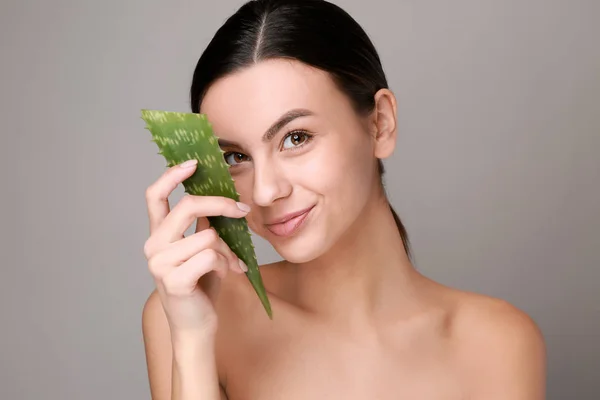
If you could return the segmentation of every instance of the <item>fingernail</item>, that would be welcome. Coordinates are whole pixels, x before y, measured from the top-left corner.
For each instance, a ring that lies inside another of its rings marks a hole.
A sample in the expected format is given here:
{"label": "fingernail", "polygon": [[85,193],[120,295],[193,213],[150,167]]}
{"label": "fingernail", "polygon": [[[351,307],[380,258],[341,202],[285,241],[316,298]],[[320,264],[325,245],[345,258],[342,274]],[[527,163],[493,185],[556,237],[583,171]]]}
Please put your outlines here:
{"label": "fingernail", "polygon": [[248,271],[248,267],[247,266],[242,259],[239,259],[239,263],[240,267],[242,270],[242,271],[246,272]]}
{"label": "fingernail", "polygon": [[195,159],[190,159],[192,160],[188,160],[183,163],[180,164],[180,167],[183,168],[188,168],[197,164],[198,161]]}
{"label": "fingernail", "polygon": [[239,209],[245,212],[249,212],[251,209],[251,207],[244,203],[238,202],[237,201],[237,205]]}

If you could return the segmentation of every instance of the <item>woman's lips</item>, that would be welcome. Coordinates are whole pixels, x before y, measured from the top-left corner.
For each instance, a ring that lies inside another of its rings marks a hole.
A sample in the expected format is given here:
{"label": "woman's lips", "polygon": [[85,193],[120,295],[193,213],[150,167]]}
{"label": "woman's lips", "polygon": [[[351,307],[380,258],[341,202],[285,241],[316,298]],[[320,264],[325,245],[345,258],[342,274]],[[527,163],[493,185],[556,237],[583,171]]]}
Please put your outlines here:
{"label": "woman's lips", "polygon": [[266,226],[269,231],[278,236],[287,237],[292,235],[297,232],[302,225],[304,221],[308,215],[314,207],[314,206],[305,212],[297,216],[282,223],[267,225]]}

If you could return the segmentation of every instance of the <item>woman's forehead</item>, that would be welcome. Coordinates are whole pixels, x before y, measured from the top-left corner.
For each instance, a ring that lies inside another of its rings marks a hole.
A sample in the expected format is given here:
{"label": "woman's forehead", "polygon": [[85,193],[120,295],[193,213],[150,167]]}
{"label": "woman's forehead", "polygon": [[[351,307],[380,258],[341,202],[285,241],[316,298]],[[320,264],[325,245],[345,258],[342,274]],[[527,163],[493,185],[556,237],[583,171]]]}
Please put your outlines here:
{"label": "woman's forehead", "polygon": [[295,109],[311,110],[314,115],[326,115],[333,112],[339,112],[340,102],[345,99],[326,72],[295,61],[278,59],[261,62],[220,79],[211,85],[204,98],[200,112],[207,114],[215,129],[219,128],[223,132],[247,132],[252,131],[263,132],[286,112]]}
{"label": "woman's forehead", "polygon": [[291,108],[306,108],[310,105],[316,106],[329,104],[337,91],[333,82],[327,73],[296,61],[279,59],[263,61],[221,78],[211,85],[204,98],[201,112],[209,113],[213,112],[217,113],[225,108],[230,110],[257,109],[270,108],[276,114],[281,114]]}

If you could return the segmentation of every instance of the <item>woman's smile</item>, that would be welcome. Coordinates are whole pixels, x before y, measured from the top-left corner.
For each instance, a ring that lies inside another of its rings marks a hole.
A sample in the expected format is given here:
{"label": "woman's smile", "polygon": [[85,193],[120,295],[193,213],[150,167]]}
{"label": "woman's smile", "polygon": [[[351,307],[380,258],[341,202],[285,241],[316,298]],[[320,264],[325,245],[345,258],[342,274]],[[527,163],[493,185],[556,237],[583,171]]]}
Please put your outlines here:
{"label": "woman's smile", "polygon": [[308,217],[315,206],[314,205],[301,211],[288,214],[285,216],[278,219],[276,223],[265,224],[268,230],[275,235],[281,237],[288,237],[293,235],[306,225],[305,221]]}

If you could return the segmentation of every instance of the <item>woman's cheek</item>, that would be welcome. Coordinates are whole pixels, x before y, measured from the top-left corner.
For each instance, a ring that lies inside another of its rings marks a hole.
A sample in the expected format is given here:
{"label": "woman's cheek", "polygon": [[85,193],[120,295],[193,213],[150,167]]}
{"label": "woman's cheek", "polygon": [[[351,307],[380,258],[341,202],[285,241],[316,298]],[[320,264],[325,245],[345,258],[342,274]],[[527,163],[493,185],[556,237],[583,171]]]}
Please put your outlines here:
{"label": "woman's cheek", "polygon": [[[253,201],[252,200],[253,192],[252,183],[252,179],[247,176],[233,176],[235,186],[237,191],[240,195],[238,200],[241,202],[252,206]],[[255,206],[253,209],[246,217],[249,227],[252,231],[257,232],[257,227],[258,225],[255,221]]]}
{"label": "woman's cheek", "polygon": [[338,162],[337,176],[335,178],[339,196],[346,199],[345,201],[351,203],[357,202],[356,207],[360,207],[369,193],[372,185],[373,167],[373,157],[369,150],[368,143],[364,146],[358,146],[345,149],[345,153],[339,157]]}
{"label": "woman's cheek", "polygon": [[236,190],[240,195],[239,201],[247,204],[251,205],[252,201],[252,184],[251,179],[247,176],[237,176],[233,175],[232,177],[234,181],[234,183]]}

